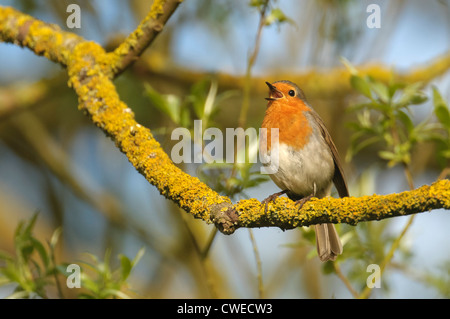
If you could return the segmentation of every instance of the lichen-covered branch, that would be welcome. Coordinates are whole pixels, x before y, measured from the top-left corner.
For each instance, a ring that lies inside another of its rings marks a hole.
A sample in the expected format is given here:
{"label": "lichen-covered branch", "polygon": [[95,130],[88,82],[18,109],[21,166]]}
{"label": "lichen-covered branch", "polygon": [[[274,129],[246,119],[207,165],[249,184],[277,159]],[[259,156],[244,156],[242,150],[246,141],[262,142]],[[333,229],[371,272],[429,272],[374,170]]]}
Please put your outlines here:
{"label": "lichen-covered branch", "polygon": [[114,60],[113,64],[111,66],[116,76],[122,72],[141,55],[144,50],[148,47],[162,30],[165,24],[178,6],[183,0],[155,0],[152,5],[150,12],[139,25],[113,52]]}
{"label": "lichen-covered branch", "polygon": [[388,195],[377,195],[357,197],[335,198],[329,197],[321,199],[314,198],[304,204],[300,211],[295,203],[287,198],[279,198],[274,203],[270,203],[266,213],[263,205],[257,199],[242,200],[235,205],[227,212],[223,212],[217,217],[221,224],[222,232],[231,233],[240,227],[260,227],[275,226],[284,229],[289,229],[323,223],[346,223],[352,225],[365,221],[371,221],[414,214],[442,208],[450,210],[450,180],[441,180],[429,185],[425,185],[417,189]]}
{"label": "lichen-covered branch", "polygon": [[274,226],[286,229],[326,222],[356,224],[360,222],[418,213],[439,208],[450,209],[450,181],[444,180],[437,182],[430,186],[424,186],[412,191],[384,196],[376,195],[357,198],[352,197],[340,199],[328,198],[310,200],[299,210],[292,201],[282,198],[270,204],[266,213],[263,205],[256,199],[243,200],[233,205],[230,199],[220,195],[196,178],[188,175],[175,166],[148,129],[137,123],[131,110],[119,97],[112,81],[116,71],[115,67],[116,57],[105,52],[101,46],[38,20],[13,9],[0,7],[0,40],[21,45],[66,67],[69,77],[69,84],[78,95],[79,107],[90,119],[112,139],[136,169],[167,198],[192,215],[209,223],[215,223],[223,233],[230,234],[240,227],[259,227]]}
{"label": "lichen-covered branch", "polygon": [[[133,165],[149,182],[157,187],[160,193],[197,218],[211,222],[210,213],[214,214],[222,207],[223,203],[231,203],[230,199],[219,195],[199,180],[185,173],[175,166],[148,129],[142,126],[135,121],[133,112],[120,99],[112,81],[114,74],[112,67],[115,57],[106,53],[102,47],[95,43],[86,41],[79,37],[70,33],[61,31],[56,27],[33,18],[14,9],[0,7],[0,41],[16,43],[29,48],[37,54],[43,55],[55,62],[67,67],[69,78],[69,84],[78,95],[79,107],[88,117],[112,139]],[[24,32],[16,31],[23,29],[23,24],[29,25]],[[20,41],[16,40],[20,36]]]}
{"label": "lichen-covered branch", "polygon": [[62,31],[59,26],[52,24],[45,23],[28,15],[22,13],[10,7],[0,7],[0,27],[1,41],[13,43],[30,49],[38,55],[42,55],[52,61],[60,64],[66,66],[68,60],[72,49],[85,40],[73,33]]}

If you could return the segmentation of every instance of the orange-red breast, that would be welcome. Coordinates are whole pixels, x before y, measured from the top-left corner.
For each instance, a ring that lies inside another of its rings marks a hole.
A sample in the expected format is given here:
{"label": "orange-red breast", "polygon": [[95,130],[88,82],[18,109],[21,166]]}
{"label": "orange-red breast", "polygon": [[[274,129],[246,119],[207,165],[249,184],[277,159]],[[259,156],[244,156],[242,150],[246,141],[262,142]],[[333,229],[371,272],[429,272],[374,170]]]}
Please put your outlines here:
{"label": "orange-red breast", "polygon": [[[337,150],[322,120],[307,102],[303,92],[298,86],[289,81],[277,81],[272,84],[266,82],[269,88],[268,104],[263,122],[261,127],[267,129],[267,135],[261,134],[260,141],[261,156],[271,159],[271,150],[276,149],[271,146],[271,128],[278,128],[278,170],[269,176],[282,191],[267,198],[264,202],[270,201],[282,194],[286,193],[290,199],[303,203],[313,196],[320,198],[330,195],[333,182],[341,198],[349,195],[347,186]],[[335,260],[337,256],[342,253],[342,245],[333,224],[315,224],[317,250],[320,261]]]}

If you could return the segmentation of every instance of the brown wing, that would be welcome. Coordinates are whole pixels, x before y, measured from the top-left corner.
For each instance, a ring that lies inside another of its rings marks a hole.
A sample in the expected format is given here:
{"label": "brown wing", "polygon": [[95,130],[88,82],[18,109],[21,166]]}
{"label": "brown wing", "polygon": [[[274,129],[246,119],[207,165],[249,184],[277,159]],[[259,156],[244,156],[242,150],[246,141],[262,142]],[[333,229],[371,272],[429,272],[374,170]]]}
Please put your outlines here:
{"label": "brown wing", "polygon": [[335,172],[333,178],[333,182],[335,186],[338,191],[340,197],[348,197],[349,195],[348,189],[340,159],[338,152],[335,145],[322,120],[316,112],[312,110],[311,114],[318,124],[320,130],[326,142],[330,148],[334,162],[335,166]]}

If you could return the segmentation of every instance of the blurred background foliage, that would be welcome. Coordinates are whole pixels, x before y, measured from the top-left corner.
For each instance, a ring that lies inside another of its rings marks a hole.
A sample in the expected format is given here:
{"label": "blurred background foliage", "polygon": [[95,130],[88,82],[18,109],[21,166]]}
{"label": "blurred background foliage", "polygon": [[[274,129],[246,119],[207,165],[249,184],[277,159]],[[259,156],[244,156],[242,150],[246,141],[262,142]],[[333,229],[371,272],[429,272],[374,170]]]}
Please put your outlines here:
{"label": "blurred background foliage", "polygon": [[[116,297],[185,298],[208,297],[267,298],[352,297],[364,291],[372,297],[413,298],[450,297],[449,216],[443,211],[417,215],[414,221],[405,217],[351,226],[338,225],[344,245],[344,253],[335,264],[321,264],[315,256],[314,233],[308,229],[283,232],[277,229],[239,230],[230,237],[215,233],[214,227],[193,219],[163,197],[137,173],[124,156],[77,108],[77,97],[67,86],[67,74],[59,66],[16,46],[0,43],[0,251],[0,296],[27,297]],[[352,196],[401,192],[448,176],[449,150],[448,102],[450,98],[450,1],[367,1],[345,0],[293,1],[185,0],[177,10],[156,40],[138,61],[115,81],[120,96],[135,113],[138,122],[150,128],[169,155],[176,141],[171,140],[172,129],[181,126],[193,130],[194,119],[202,119],[203,128],[259,127],[265,112],[266,81],[289,79],[302,87],[308,99],[324,120],[343,158]],[[152,0],[109,1],[99,0],[0,0],[0,5],[8,5],[101,44],[112,51],[149,11]],[[259,165],[179,164],[189,174],[198,176],[216,190],[235,199],[254,197],[261,200],[278,190],[272,182],[258,174]],[[92,274],[84,279],[84,290],[64,288],[64,264],[88,265]],[[380,289],[366,290],[367,266],[374,263],[382,265],[386,261]],[[82,29],[66,29],[67,6],[76,2],[82,9]],[[366,6],[378,3],[381,9],[381,29],[368,29]]]}

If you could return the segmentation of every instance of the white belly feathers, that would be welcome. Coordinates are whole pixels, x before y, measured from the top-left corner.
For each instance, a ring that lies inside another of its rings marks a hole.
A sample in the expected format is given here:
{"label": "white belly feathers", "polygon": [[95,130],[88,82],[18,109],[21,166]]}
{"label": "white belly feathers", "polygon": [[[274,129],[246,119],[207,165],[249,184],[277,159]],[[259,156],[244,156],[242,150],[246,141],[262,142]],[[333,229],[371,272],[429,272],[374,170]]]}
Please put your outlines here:
{"label": "white belly feathers", "polygon": [[[278,169],[275,173],[270,175],[275,184],[282,190],[288,190],[303,197],[316,193],[315,196],[320,198],[329,194],[331,188],[334,171],[334,163],[331,152],[322,137],[313,137],[316,135],[312,135],[307,144],[300,150],[296,150],[284,143],[280,143],[279,148]],[[271,153],[270,149],[267,155],[270,161]],[[269,161],[265,166],[271,165]]]}

